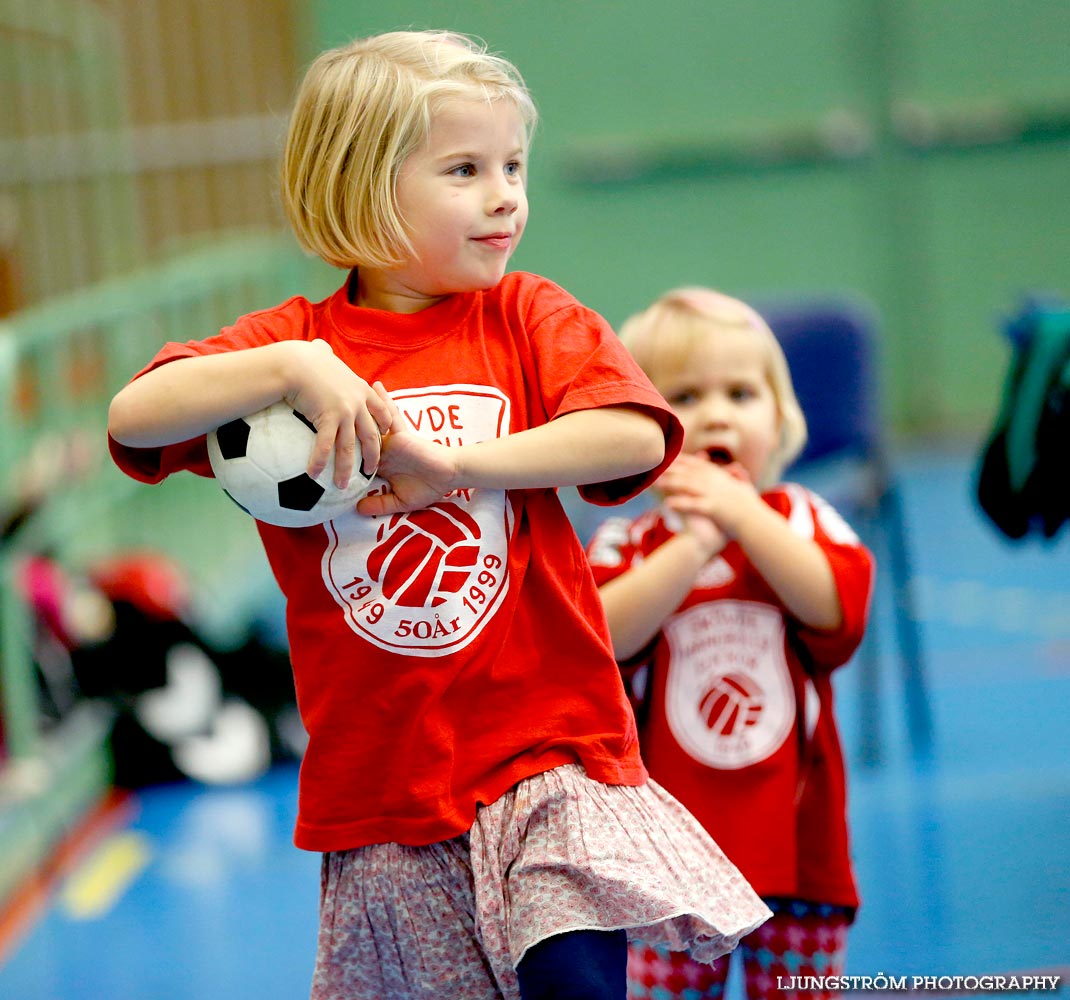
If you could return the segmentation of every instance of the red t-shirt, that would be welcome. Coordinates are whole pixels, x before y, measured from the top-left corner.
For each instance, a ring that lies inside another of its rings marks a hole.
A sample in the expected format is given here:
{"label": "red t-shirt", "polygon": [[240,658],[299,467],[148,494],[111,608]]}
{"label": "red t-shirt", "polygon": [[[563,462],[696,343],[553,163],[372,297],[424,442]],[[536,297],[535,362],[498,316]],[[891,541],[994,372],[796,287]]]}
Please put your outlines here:
{"label": "red t-shirt", "polygon": [[[592,778],[607,783],[640,784],[646,780],[632,717],[611,651],[605,620],[589,566],[554,489],[459,491],[422,511],[376,519],[348,513],[322,526],[290,530],[257,523],[272,569],[287,600],[287,623],[298,705],[310,738],[301,769],[296,845],[327,852],[378,842],[425,844],[454,837],[471,827],[477,803],[491,803],[521,779],[565,763],[580,761]],[[453,446],[513,434],[575,410],[622,405],[642,409],[666,429],[666,463],[678,452],[682,433],[671,412],[602,319],[545,278],[512,272],[490,291],[455,295],[413,315],[354,307],[344,287],[320,304],[296,297],[271,310],[250,314],[208,341],[166,345],[146,369],[186,356],[248,348],[284,339],[323,339],[366,381],[382,380],[415,432]],[[204,436],[160,449],[131,449],[111,441],[112,456],[124,471],[145,482],[157,482],[180,468],[210,476]],[[635,494],[660,473],[583,487],[591,502],[611,503]]]}
{"label": "red t-shirt", "polygon": [[[849,854],[844,763],[834,715],[830,670],[848,660],[863,636],[872,584],[873,558],[830,505],[800,486],[789,483],[763,494],[764,501],[784,516],[798,533],[816,539],[830,562],[843,609],[842,627],[826,633],[805,628],[793,619],[734,542],[703,568],[692,591],[665,623],[644,655],[648,668],[649,700],[640,734],[644,760],[652,776],[690,809],[759,893],[855,907],[859,903]],[[605,522],[590,541],[589,556],[599,586],[621,574],[664,543],[673,533],[659,510],[649,511],[630,523],[617,517]]]}

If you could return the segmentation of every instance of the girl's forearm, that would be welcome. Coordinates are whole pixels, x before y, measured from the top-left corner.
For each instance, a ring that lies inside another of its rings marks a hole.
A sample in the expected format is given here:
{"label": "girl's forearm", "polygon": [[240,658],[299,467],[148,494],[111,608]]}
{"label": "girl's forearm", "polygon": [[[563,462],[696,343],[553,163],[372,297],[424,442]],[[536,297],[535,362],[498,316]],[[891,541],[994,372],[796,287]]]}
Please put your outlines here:
{"label": "girl's forearm", "polygon": [[735,537],[749,560],[777,595],[791,614],[806,626],[824,630],[838,628],[842,622],[842,608],[831,567],[825,554],[813,539],[796,534],[785,518],[765,504],[759,504],[739,527]]}
{"label": "girl's forearm", "polygon": [[695,577],[711,556],[695,536],[685,532],[671,538],[627,572],[600,587],[600,595],[609,625],[615,657],[619,660],[625,660],[642,650],[659,631],[668,617],[676,610],[694,586]]}
{"label": "girl's forearm", "polygon": [[159,367],[128,384],[113,399],[109,409],[108,431],[115,440],[130,447],[159,447],[192,438],[236,417],[253,412],[283,397],[287,391],[286,362],[286,342],[243,350],[177,359]]}
{"label": "girl's forearm", "polygon": [[656,420],[637,410],[609,407],[569,413],[546,424],[514,434],[461,448],[458,455],[457,481],[460,486],[512,489],[576,486],[609,481],[646,472],[658,465],[664,457],[664,434]]}

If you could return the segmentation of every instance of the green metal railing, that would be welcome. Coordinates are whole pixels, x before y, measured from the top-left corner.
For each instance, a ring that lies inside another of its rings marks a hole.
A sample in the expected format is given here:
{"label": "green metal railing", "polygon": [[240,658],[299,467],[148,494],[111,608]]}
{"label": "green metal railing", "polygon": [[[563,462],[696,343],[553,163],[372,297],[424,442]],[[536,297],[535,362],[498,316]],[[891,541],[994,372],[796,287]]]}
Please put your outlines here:
{"label": "green metal railing", "polygon": [[[275,235],[249,234],[190,251],[173,260],[60,297],[0,322],[0,502],[8,510],[19,501],[20,477],[35,450],[53,441],[60,448],[74,435],[82,435],[91,453],[87,472],[62,481],[0,547],[0,695],[7,755],[16,759],[39,753],[31,643],[32,629],[16,586],[17,566],[24,553],[48,549],[74,568],[89,558],[121,548],[151,546],[177,558],[191,570],[193,580],[226,572],[227,563],[256,548],[252,522],[221,500],[214,484],[186,476],[157,488],[140,487],[113,468],[106,454],[106,412],[111,396],[167,341],[207,337],[245,312],[274,304],[308,284],[307,264],[289,241]],[[236,514],[244,530],[231,543]]]}
{"label": "green metal railing", "polygon": [[113,711],[97,701],[83,701],[58,724],[42,725],[34,653],[34,621],[19,591],[19,569],[26,554],[45,551],[74,573],[95,557],[146,545],[172,557],[189,572],[194,591],[207,580],[218,588],[205,602],[221,615],[241,616],[241,599],[254,600],[258,592],[249,560],[262,557],[252,521],[226,500],[212,481],[182,475],[150,489],[121,475],[106,453],[106,412],[111,397],[166,341],[207,337],[249,310],[270,306],[317,283],[317,277],[289,242],[276,235],[249,234],[191,250],[170,261],[66,295],[11,316],[0,324],[0,507],[7,512],[19,501],[26,464],[44,448],[63,449],[75,435],[82,435],[91,454],[78,475],[72,467],[0,544],[0,713],[3,726],[3,753],[0,757],[0,903],[15,890],[60,839],[106,792],[112,775],[107,745]]}

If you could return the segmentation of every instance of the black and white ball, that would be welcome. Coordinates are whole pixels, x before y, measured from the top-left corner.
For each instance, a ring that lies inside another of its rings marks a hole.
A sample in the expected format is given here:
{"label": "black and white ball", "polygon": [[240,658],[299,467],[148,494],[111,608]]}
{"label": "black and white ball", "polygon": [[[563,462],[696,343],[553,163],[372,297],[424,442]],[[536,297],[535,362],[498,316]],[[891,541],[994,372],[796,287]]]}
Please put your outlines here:
{"label": "black and white ball", "polygon": [[333,453],[324,470],[313,480],[306,471],[316,436],[313,423],[283,400],[245,417],[234,419],[207,434],[208,453],[212,469],[221,487],[234,502],[257,520],[283,527],[306,527],[324,523],[354,508],[358,500],[366,494],[376,471],[361,466],[354,471],[347,488],[339,489],[333,485],[334,467]]}

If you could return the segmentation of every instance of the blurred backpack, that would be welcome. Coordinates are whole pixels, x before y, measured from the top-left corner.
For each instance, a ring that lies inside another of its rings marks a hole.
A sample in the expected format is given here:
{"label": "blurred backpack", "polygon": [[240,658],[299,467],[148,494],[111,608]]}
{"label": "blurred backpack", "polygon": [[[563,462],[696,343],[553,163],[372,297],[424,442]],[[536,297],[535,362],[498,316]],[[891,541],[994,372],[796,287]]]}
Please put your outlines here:
{"label": "blurred backpack", "polygon": [[1001,407],[989,438],[982,452],[977,483],[977,497],[983,511],[1003,534],[1016,541],[1037,532],[1047,539],[1053,538],[1070,516],[1070,304],[1030,301],[1004,328],[1014,350],[1004,387]]}

